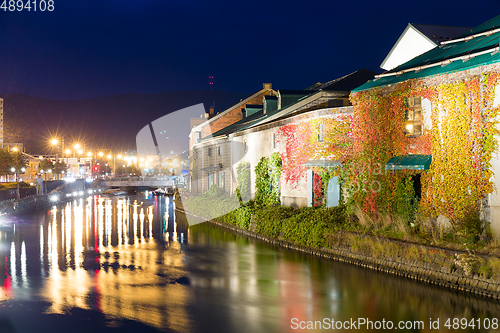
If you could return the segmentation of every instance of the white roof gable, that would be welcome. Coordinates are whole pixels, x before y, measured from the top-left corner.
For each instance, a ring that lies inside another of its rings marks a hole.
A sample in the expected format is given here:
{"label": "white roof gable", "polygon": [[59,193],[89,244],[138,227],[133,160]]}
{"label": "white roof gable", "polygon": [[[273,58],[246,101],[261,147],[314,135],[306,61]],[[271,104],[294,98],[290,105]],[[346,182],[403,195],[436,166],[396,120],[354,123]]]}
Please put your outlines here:
{"label": "white roof gable", "polygon": [[382,63],[381,68],[386,70],[390,70],[414,58],[419,55],[424,53],[438,45],[443,41],[450,40],[470,30],[469,27],[446,26],[421,24],[412,24],[410,22]]}
{"label": "white roof gable", "polygon": [[412,25],[408,24],[407,28],[403,32],[396,43],[391,50],[382,63],[380,67],[385,70],[390,70],[412,59],[417,56],[426,52],[436,46],[436,44],[420,32]]}

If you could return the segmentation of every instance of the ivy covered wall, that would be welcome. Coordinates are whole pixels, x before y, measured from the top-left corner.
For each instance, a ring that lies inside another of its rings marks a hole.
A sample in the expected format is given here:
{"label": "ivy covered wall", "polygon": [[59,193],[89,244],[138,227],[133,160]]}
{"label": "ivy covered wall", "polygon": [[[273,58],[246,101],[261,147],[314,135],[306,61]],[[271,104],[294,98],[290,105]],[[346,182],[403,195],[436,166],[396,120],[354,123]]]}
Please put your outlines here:
{"label": "ivy covered wall", "polygon": [[[497,118],[500,109],[492,107],[494,96],[494,88],[498,83],[499,74],[495,71],[483,73],[476,70],[450,74],[427,79],[406,81],[390,88],[378,88],[351,94],[351,99],[354,108],[353,127],[353,148],[352,161],[355,166],[346,175],[348,181],[369,184],[376,182],[380,185],[377,191],[351,191],[350,203],[358,205],[368,214],[377,214],[383,212],[394,213],[401,202],[401,195],[412,190],[406,185],[408,177],[416,171],[374,172],[378,164],[384,165],[391,157],[411,153],[432,154],[432,162],[430,170],[422,173],[422,197],[420,207],[424,217],[436,217],[442,215],[450,219],[455,224],[469,214],[482,210],[481,201],[488,194],[493,192],[491,160],[498,143],[495,138]],[[431,100],[431,129],[424,126],[422,135],[413,139],[404,135],[405,117],[405,98],[417,96]]]}

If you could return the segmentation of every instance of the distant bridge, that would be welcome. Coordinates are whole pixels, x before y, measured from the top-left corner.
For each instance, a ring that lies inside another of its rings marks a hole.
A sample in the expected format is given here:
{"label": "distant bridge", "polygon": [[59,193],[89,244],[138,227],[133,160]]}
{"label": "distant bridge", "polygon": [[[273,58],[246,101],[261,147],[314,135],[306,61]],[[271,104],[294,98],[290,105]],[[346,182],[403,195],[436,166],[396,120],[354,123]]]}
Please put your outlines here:
{"label": "distant bridge", "polygon": [[104,179],[104,186],[115,187],[148,187],[155,188],[174,187],[175,183],[174,177],[112,177],[114,178]]}

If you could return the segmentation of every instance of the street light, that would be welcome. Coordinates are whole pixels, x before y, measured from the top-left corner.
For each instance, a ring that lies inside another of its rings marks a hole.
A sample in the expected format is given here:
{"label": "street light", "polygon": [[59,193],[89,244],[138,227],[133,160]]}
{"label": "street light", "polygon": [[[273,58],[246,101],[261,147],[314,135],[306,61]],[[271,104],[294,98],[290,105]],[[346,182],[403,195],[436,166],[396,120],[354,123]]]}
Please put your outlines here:
{"label": "street light", "polygon": [[[11,167],[11,172],[15,173],[17,185],[17,196],[16,196],[19,201],[20,197],[20,193],[19,184],[19,179],[18,170],[17,170],[13,167],[12,169]],[[20,170],[23,174],[26,170],[23,166]]]}
{"label": "street light", "polygon": [[[60,141],[58,138],[53,138],[50,140],[50,144],[54,147],[55,147],[56,151],[56,162],[58,162],[59,152],[60,152],[59,149],[61,149],[61,154],[62,156],[62,151],[64,148],[64,139],[63,137]],[[59,144],[59,143],[61,143],[60,147]]]}

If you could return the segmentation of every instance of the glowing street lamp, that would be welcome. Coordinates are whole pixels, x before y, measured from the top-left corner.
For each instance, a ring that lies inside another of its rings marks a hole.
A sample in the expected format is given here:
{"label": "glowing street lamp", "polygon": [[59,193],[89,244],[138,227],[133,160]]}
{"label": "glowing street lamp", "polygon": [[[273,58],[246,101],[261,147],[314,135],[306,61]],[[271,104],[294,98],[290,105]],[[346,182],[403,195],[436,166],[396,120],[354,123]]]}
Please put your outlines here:
{"label": "glowing street lamp", "polygon": [[[19,170],[17,170],[13,167],[12,169],[11,167],[11,172],[15,173],[17,185],[17,194],[16,196],[19,201],[20,197],[19,182],[19,176],[18,172]],[[22,173],[25,173],[26,170],[23,166],[20,170]]]}

